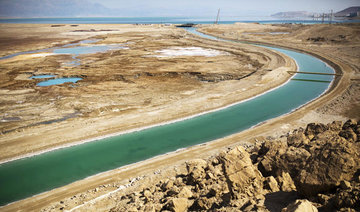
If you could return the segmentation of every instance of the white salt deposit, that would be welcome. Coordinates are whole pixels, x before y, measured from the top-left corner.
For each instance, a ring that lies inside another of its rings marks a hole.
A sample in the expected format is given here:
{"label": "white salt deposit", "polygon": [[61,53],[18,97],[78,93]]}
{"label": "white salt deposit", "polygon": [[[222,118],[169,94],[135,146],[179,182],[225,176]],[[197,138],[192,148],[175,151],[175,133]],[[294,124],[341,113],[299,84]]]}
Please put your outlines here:
{"label": "white salt deposit", "polygon": [[154,52],[159,53],[158,55],[154,55],[154,57],[160,57],[158,58],[164,57],[168,57],[187,56],[198,56],[213,57],[221,55],[226,55],[227,53],[220,51],[212,49],[206,49],[199,47],[173,47],[171,48],[160,50]]}
{"label": "white salt deposit", "polygon": [[44,57],[52,55],[55,55],[52,53],[36,53],[34,54],[30,54],[29,57]]}

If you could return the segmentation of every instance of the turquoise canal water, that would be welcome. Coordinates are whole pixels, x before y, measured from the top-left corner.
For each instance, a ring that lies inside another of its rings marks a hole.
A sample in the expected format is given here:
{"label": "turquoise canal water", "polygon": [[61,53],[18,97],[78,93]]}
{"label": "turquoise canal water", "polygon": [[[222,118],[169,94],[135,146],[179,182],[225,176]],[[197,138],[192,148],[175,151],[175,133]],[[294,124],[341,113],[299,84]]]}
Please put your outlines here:
{"label": "turquoise canal water", "polygon": [[[209,141],[242,131],[267,120],[288,113],[321,95],[328,87],[330,83],[323,83],[291,80],[287,83],[271,91],[252,99],[227,108],[190,119],[166,125],[154,127],[149,129],[108,138],[46,153],[36,156],[10,162],[0,165],[0,206],[5,204],[47,191],[96,174],[150,158],[162,154]],[[300,71],[333,73],[332,69],[323,62],[309,55],[279,48],[271,48],[293,58],[297,61]],[[331,81],[334,77],[323,75],[303,75],[302,78],[326,81]]]}

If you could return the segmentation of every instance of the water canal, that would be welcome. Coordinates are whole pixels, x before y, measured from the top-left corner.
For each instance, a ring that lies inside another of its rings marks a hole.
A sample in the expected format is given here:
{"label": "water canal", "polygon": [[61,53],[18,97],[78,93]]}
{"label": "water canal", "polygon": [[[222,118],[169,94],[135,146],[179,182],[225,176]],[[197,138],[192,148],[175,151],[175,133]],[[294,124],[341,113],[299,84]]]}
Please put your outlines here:
{"label": "water canal", "polygon": [[[6,163],[0,165],[0,206],[41,193],[99,173],[143,160],[182,148],[200,144],[242,131],[267,120],[286,114],[317,98],[329,88],[330,83],[295,80],[290,80],[285,84],[264,94],[224,109],[209,113],[189,119],[140,131],[112,137],[50,152],[35,156]],[[295,59],[300,71],[308,71],[326,73],[334,73],[333,69],[320,60],[312,56],[294,51],[271,47],[267,47],[283,53]],[[334,76],[322,75],[302,75],[301,78],[322,81],[332,81]],[[300,77],[298,73],[295,78]]]}

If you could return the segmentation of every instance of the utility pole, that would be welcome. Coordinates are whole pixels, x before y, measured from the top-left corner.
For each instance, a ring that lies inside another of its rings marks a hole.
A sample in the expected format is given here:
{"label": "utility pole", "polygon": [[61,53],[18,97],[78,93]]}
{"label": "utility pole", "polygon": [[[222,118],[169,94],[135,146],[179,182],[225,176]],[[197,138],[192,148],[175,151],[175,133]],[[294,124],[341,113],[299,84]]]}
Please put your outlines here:
{"label": "utility pole", "polygon": [[215,23],[216,24],[218,24],[220,11],[220,7],[218,10],[217,17]]}
{"label": "utility pole", "polygon": [[333,12],[333,11],[332,9],[330,15],[329,20],[329,24],[332,24]]}
{"label": "utility pole", "polygon": [[322,16],[322,25],[324,23],[325,13],[323,13]]}

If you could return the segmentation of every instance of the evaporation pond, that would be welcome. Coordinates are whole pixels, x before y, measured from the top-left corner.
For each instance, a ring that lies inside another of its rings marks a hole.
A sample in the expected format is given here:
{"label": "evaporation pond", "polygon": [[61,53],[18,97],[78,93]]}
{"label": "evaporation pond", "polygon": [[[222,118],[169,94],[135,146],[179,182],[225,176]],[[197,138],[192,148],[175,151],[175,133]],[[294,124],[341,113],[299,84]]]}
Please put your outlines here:
{"label": "evaporation pond", "polygon": [[52,78],[56,76],[54,75],[36,75],[38,76],[33,76],[29,78],[31,79],[39,79]]}
{"label": "evaporation pond", "polygon": [[84,54],[90,54],[95,53],[108,51],[109,50],[124,49],[125,47],[118,45],[94,45],[90,46],[82,46],[69,48],[65,48],[55,49],[53,52],[53,53],[58,54],[77,54],[75,55]]}
{"label": "evaporation pond", "polygon": [[56,85],[62,84],[68,82],[76,83],[78,81],[83,79],[81,78],[56,78],[58,79],[53,79],[41,82],[36,85],[39,86],[43,87],[47,86]]}

